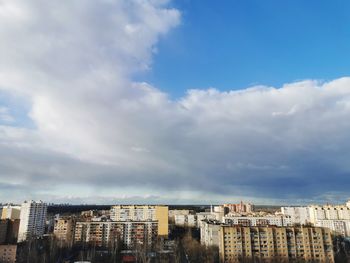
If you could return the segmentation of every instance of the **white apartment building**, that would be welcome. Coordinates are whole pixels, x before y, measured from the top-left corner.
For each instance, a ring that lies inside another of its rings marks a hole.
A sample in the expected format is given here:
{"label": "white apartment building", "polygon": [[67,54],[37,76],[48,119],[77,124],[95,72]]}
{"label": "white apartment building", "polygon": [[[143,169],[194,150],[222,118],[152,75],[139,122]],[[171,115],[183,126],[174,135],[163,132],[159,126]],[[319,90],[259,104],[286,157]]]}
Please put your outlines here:
{"label": "white apartment building", "polygon": [[33,237],[39,237],[43,236],[45,229],[45,225],[47,210],[47,204],[41,201],[37,202],[33,201],[26,201],[21,205],[20,222],[18,237],[18,242],[21,242]]}
{"label": "white apartment building", "polygon": [[205,220],[214,220],[216,219],[216,215],[210,212],[200,212],[196,214],[197,218],[197,226],[198,228],[202,228],[202,221]]}
{"label": "white apartment building", "polygon": [[310,221],[309,208],[307,207],[281,207],[281,213],[286,216],[290,216],[293,224],[299,224],[304,225],[311,222]]}
{"label": "white apartment building", "polygon": [[200,232],[200,241],[202,245],[211,246],[219,246],[219,234],[220,228],[222,224],[221,222],[214,220],[203,220],[201,225]]}
{"label": "white apartment building", "polygon": [[315,226],[320,227],[328,228],[333,232],[339,235],[345,236],[346,237],[350,237],[350,220],[330,220],[324,219],[326,220],[316,220]]}
{"label": "white apartment building", "polygon": [[180,226],[193,227],[197,227],[197,215],[190,214],[186,215],[181,215],[175,215],[175,225]]}
{"label": "white apartment building", "polygon": [[291,217],[287,216],[282,216],[273,215],[269,216],[225,216],[222,221],[224,223],[227,225],[233,225],[252,226],[292,226],[293,224]]}
{"label": "white apartment building", "polygon": [[322,206],[320,205],[313,205],[306,207],[282,207],[281,210],[282,214],[290,216],[293,224],[305,224],[310,223],[315,226],[328,228],[334,232],[334,233],[349,237],[350,235],[350,200],[344,205],[326,205]]}
{"label": "white apartment building", "polygon": [[315,224],[317,220],[350,220],[350,207],[346,206],[347,205],[335,206],[328,205],[322,206],[317,206],[313,205],[308,207],[310,215],[310,219],[311,223]]}

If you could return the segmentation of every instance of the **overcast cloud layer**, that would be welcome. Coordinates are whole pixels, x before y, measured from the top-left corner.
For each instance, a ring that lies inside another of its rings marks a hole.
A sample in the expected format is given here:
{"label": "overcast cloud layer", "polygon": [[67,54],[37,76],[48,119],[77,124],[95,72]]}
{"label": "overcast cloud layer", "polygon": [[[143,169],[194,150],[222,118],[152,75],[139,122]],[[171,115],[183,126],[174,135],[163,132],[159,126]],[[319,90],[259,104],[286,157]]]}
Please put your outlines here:
{"label": "overcast cloud layer", "polygon": [[206,203],[211,201],[244,199],[261,202],[295,202],[346,199],[350,182],[350,120],[350,77],[326,82],[308,80],[277,87],[258,86],[238,91],[222,92],[216,89],[190,90],[181,99],[173,100],[158,87],[133,81],[133,73],[151,69],[152,57],[156,51],[156,43],[181,22],[180,12],[169,7],[167,0],[97,1],[92,0],[56,1],[0,0],[0,201],[20,201],[26,198],[42,198],[48,201],[93,202],[118,202],[125,200],[136,202]]}

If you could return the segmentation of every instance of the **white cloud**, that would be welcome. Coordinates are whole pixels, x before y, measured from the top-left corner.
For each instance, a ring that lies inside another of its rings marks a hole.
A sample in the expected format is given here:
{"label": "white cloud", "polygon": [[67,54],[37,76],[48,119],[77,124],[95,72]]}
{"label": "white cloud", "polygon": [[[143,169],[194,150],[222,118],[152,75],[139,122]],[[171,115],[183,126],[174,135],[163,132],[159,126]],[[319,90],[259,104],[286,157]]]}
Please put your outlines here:
{"label": "white cloud", "polygon": [[[154,194],[171,199],[171,193],[188,200],[188,194],[198,201],[204,191],[208,197],[241,196],[269,199],[314,198],[329,193],[344,193],[349,182],[349,155],[350,78],[344,78],[328,82],[306,81],[288,84],[280,88],[260,86],[238,91],[222,92],[215,89],[188,91],[187,95],[176,101],[170,100],[166,93],[146,83],[133,82],[132,77],[135,72],[150,69],[152,56],[159,38],[180,23],[180,12],[168,7],[167,1],[142,0],[126,1],[40,1],[0,0],[0,17],[0,88],[4,91],[27,100],[31,106],[29,115],[35,125],[35,129],[0,126],[0,187],[11,190],[2,196],[23,196],[54,195],[56,200],[70,195],[71,189],[77,193],[105,196],[129,194],[130,188],[136,191],[131,196]],[[42,193],[43,188],[50,192]]]}
{"label": "white cloud", "polygon": [[10,113],[8,108],[6,107],[0,107],[0,121],[2,121],[8,123],[14,122],[14,118],[13,117]]}

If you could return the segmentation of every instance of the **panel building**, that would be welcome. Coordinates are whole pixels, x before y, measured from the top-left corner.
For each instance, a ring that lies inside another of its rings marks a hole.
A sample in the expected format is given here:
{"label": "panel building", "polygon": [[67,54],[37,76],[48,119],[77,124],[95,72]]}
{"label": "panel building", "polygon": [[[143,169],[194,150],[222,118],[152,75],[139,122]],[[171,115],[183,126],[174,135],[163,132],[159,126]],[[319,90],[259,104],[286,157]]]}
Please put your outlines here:
{"label": "panel building", "polygon": [[63,245],[71,245],[73,241],[74,232],[75,224],[75,219],[71,217],[64,217],[60,218],[56,218],[54,224],[54,235],[57,240]]}
{"label": "panel building", "polygon": [[20,214],[21,208],[22,207],[18,206],[7,205],[2,208],[1,219],[11,219],[13,220],[20,219]]}
{"label": "panel building", "polygon": [[271,215],[269,216],[227,216],[223,218],[223,222],[226,224],[231,225],[254,226],[265,226],[269,225],[280,226],[291,226],[293,223],[291,217],[287,216],[283,216]]}
{"label": "panel building", "polygon": [[111,220],[116,221],[149,221],[149,220],[158,222],[158,235],[166,237],[168,236],[168,206],[152,205],[118,205],[112,207],[110,211],[110,216]]}
{"label": "panel building", "polygon": [[227,263],[236,262],[241,262],[243,259],[267,262],[289,262],[293,260],[300,260],[316,262],[334,262],[333,248],[331,234],[329,229],[314,227],[278,227],[274,226],[258,227],[228,226],[221,226],[219,233],[219,249],[221,262]]}
{"label": "panel building", "polygon": [[105,247],[110,246],[113,244],[121,244],[126,248],[131,249],[138,245],[150,247],[156,243],[158,232],[158,221],[122,221],[116,222],[112,221],[104,222],[77,222],[75,227],[74,236],[74,243],[91,243],[97,246]]}
{"label": "panel building", "polygon": [[24,241],[34,237],[39,237],[43,236],[45,229],[45,225],[47,210],[47,204],[41,201],[37,202],[33,201],[26,201],[22,204],[21,208],[20,221],[18,237],[18,242]]}

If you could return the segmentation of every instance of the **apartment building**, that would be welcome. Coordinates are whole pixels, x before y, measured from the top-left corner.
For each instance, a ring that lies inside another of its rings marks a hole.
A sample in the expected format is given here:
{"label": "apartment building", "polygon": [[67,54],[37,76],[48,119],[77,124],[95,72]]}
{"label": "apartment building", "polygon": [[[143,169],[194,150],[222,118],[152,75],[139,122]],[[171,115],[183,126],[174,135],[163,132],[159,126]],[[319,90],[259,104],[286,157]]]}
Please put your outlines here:
{"label": "apartment building", "polygon": [[62,245],[72,245],[74,233],[75,223],[75,219],[71,217],[64,217],[60,218],[56,218],[54,224],[54,235],[57,240],[61,242]]}
{"label": "apartment building", "polygon": [[202,245],[211,246],[219,246],[219,234],[222,223],[220,221],[214,220],[203,220],[201,224],[200,233],[200,241]]}
{"label": "apartment building", "polygon": [[222,206],[228,209],[228,213],[249,213],[253,212],[254,208],[253,204],[249,203],[243,203],[243,201],[239,202],[241,203],[235,204],[225,204]]}
{"label": "apartment building", "polygon": [[37,202],[33,201],[26,201],[21,205],[20,221],[18,237],[18,242],[21,242],[33,237],[39,237],[43,236],[45,229],[45,225],[47,210],[47,204],[41,201]]}
{"label": "apartment building", "polygon": [[345,205],[335,206],[329,205],[321,206],[317,206],[313,205],[308,207],[310,216],[310,222],[315,224],[317,220],[326,220],[324,219],[331,220],[350,220],[350,207],[349,207]]}
{"label": "apartment building", "polygon": [[0,244],[16,244],[17,242],[19,228],[19,224],[20,220],[18,219],[14,220],[6,219],[1,219],[0,222]]}
{"label": "apartment building", "polygon": [[106,247],[113,244],[124,245],[124,247],[129,249],[133,248],[137,245],[143,245],[150,247],[156,243],[158,232],[158,221],[120,221],[116,222],[112,221],[105,222],[99,221],[101,222],[76,222],[74,234],[74,243],[92,243],[97,246]]}
{"label": "apartment building", "polygon": [[311,262],[334,262],[334,258],[333,251],[331,234],[329,229],[314,227],[278,227],[274,226],[258,227],[230,226],[221,225],[219,232],[219,250],[221,262],[227,263],[236,262],[240,262],[244,259],[251,260],[256,260],[266,262],[288,262],[292,260],[303,260]]}
{"label": "apartment building", "polygon": [[13,220],[20,219],[21,206],[17,206],[7,205],[2,208],[1,219],[11,219]]}
{"label": "apartment building", "polygon": [[149,220],[158,222],[158,232],[157,230],[159,236],[168,237],[168,206],[154,205],[116,205],[111,208],[110,212],[110,216],[111,220],[116,221],[149,221]]}
{"label": "apartment building", "polygon": [[289,226],[293,225],[292,218],[288,216],[284,216],[272,215],[270,216],[265,216],[261,217],[257,216],[227,216],[223,218],[223,223],[230,225],[255,226],[265,226],[269,225],[280,226]]}
{"label": "apartment building", "polygon": [[292,220],[293,224],[299,224],[304,225],[310,223],[309,207],[281,207],[281,213],[286,216],[290,216]]}

